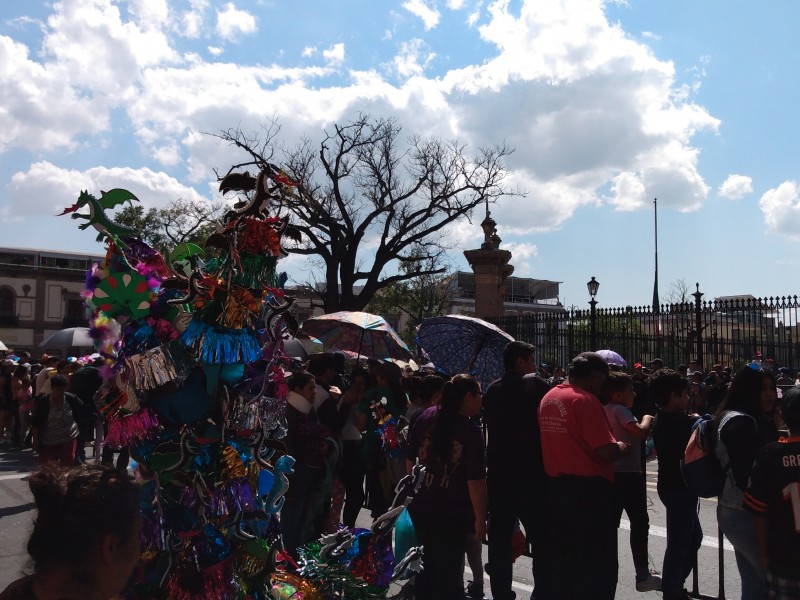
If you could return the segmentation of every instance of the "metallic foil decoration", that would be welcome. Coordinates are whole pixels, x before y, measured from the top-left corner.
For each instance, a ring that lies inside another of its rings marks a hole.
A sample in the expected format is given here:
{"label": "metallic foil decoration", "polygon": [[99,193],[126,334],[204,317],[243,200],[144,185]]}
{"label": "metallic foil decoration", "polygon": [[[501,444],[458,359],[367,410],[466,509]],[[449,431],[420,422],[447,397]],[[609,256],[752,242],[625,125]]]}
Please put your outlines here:
{"label": "metallic foil decoration", "polygon": [[271,597],[275,600],[323,600],[323,597],[317,588],[312,582],[293,574],[277,572],[270,576],[270,591]]}
{"label": "metallic foil decoration", "polygon": [[137,389],[149,391],[166,384],[184,380],[193,366],[192,362],[187,353],[182,350],[181,345],[171,342],[141,353],[125,358],[124,363],[124,369],[129,385]]}

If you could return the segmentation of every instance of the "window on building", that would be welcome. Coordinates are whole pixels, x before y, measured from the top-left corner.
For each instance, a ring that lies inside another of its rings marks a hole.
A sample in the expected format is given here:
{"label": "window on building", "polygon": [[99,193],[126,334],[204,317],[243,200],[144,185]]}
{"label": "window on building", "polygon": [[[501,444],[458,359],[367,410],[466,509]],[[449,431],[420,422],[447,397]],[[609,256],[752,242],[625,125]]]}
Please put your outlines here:
{"label": "window on building", "polygon": [[8,325],[13,323],[16,318],[15,301],[15,293],[9,288],[2,288],[0,291],[0,323]]}

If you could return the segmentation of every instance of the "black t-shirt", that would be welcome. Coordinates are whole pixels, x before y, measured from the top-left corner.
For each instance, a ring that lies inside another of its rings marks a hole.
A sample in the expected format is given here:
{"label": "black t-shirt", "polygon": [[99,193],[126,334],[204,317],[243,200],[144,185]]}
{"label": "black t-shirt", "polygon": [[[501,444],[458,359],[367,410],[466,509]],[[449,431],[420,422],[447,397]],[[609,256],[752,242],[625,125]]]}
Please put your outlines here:
{"label": "black t-shirt", "polygon": [[787,579],[800,580],[800,436],[765,445],[757,455],[750,481],[744,497],[744,508],[756,515],[768,519],[768,553],[771,572],[776,576]]}
{"label": "black t-shirt", "polygon": [[430,437],[439,407],[434,406],[425,410],[416,421],[410,433],[407,450],[407,459],[413,462],[418,458],[426,468],[425,478],[409,509],[412,515],[424,515],[445,525],[454,525],[466,531],[472,531],[475,519],[467,482],[484,479],[486,473],[485,450],[482,432],[474,422],[465,416],[456,416],[451,434],[451,451],[448,457],[437,457],[433,454]]}
{"label": "black t-shirt", "polygon": [[691,432],[692,427],[698,418],[689,416],[685,413],[672,413],[659,410],[655,418],[652,431],[653,439],[658,459],[658,487],[665,489],[685,489],[686,485],[681,470],[681,461],[684,457],[685,451]]}
{"label": "black t-shirt", "polygon": [[522,376],[513,372],[507,372],[502,378],[490,384],[483,398],[483,416],[487,429],[487,462],[489,479],[495,478],[522,483],[532,483],[545,477],[542,457],[541,440],[538,419],[538,407],[545,394],[551,389],[549,384],[535,374]]}

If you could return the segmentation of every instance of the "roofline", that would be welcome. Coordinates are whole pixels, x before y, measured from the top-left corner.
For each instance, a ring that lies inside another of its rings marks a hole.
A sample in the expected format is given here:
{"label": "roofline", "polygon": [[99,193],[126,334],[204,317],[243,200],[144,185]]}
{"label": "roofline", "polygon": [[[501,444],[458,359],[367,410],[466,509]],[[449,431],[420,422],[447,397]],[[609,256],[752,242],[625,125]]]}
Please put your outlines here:
{"label": "roofline", "polygon": [[52,254],[64,256],[100,258],[105,258],[106,254],[102,253],[75,252],[60,250],[41,249],[22,247],[0,247],[0,252],[34,253],[42,255]]}

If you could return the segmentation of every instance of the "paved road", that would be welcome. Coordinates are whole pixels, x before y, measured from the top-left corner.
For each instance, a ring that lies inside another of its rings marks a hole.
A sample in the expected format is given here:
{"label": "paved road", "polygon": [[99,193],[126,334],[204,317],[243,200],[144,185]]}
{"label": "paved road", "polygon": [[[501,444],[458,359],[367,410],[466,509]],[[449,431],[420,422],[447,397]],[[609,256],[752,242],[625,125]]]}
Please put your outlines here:
{"label": "paved road", "polygon": [[[0,541],[0,590],[17,577],[27,560],[24,548],[34,515],[32,498],[23,477],[35,467],[35,460],[30,451],[16,452],[0,452]],[[716,599],[718,592],[717,584],[719,569],[716,519],[715,514],[716,502],[712,500],[700,500],[700,520],[706,536],[699,554],[700,592]],[[651,522],[650,535],[650,556],[652,568],[660,573],[665,547],[665,512],[657,496],[655,488],[655,464],[648,464],[648,492]],[[619,534],[620,567],[617,600],[643,600],[661,598],[660,592],[638,593],[634,587],[634,571],[626,531],[627,522],[623,521]],[[740,584],[731,547],[726,541],[723,546],[725,594],[726,598],[738,598],[740,594]],[[522,557],[514,565],[514,588],[519,599],[527,599],[532,589],[531,564],[529,559]],[[369,526],[368,514],[364,511],[359,520],[359,526]],[[464,579],[472,580],[472,573],[468,571]],[[484,564],[486,561],[486,549],[484,545]],[[691,579],[686,586],[691,590]],[[485,591],[489,591],[487,578]]]}

